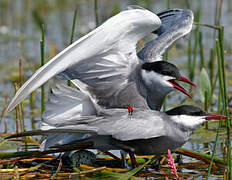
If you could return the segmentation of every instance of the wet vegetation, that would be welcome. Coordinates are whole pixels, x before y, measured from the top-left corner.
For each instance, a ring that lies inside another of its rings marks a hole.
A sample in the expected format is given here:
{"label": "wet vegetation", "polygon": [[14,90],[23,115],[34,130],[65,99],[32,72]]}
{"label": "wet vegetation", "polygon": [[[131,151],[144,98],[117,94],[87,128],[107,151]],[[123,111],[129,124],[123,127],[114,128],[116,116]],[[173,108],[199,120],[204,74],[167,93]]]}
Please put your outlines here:
{"label": "wet vegetation", "polygon": [[[6,113],[6,108],[12,98],[14,93],[33,73],[37,69],[60,51],[79,38],[93,29],[105,20],[130,4],[136,4],[156,12],[171,8],[188,8],[194,11],[195,16],[193,29],[188,37],[179,41],[165,54],[164,59],[177,65],[190,79],[198,84],[198,89],[190,89],[193,95],[193,100],[189,99],[177,93],[167,98],[163,109],[167,109],[182,104],[194,104],[208,111],[227,115],[227,120],[207,123],[193,133],[189,142],[173,154],[176,164],[178,176],[182,179],[188,178],[199,179],[232,179],[231,142],[232,83],[231,43],[232,35],[231,16],[232,0],[199,0],[191,1],[187,0],[177,1],[166,0],[162,1],[144,0],[122,1],[90,0],[86,1],[82,0],[54,1],[38,1],[24,0],[14,1],[0,0],[0,7],[0,95],[1,112],[0,131],[0,179],[22,178],[61,179],[71,178],[98,179],[139,179],[147,177],[162,178],[177,178],[169,167],[166,155],[161,161],[161,171],[154,170],[155,156],[137,156],[136,161],[140,166],[134,169],[124,168],[118,158],[113,158],[100,152],[95,158],[95,155],[85,156],[93,158],[90,162],[81,163],[77,161],[80,154],[90,152],[83,151],[61,158],[58,153],[79,149],[86,149],[91,145],[87,143],[80,147],[75,145],[42,152],[39,151],[39,138],[29,137],[17,138],[8,140],[3,138],[13,134],[29,130],[38,129],[42,113],[46,108],[45,103],[48,99],[47,95],[52,81],[31,94],[30,97],[17,106],[13,112]],[[142,47],[150,37],[147,37],[139,42],[138,46]],[[130,166],[130,159],[126,161]]]}

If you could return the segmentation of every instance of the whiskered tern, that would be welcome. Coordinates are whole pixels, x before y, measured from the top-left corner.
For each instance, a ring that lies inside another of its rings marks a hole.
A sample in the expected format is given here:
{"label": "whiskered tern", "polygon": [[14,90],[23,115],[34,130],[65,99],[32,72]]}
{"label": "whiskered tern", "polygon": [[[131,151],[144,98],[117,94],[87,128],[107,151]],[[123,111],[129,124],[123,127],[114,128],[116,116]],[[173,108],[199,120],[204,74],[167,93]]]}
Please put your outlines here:
{"label": "whiskered tern", "polygon": [[[161,60],[163,54],[170,45],[176,40],[190,32],[193,21],[193,13],[189,10],[175,9],[162,12],[157,15],[145,9],[134,9],[126,10],[112,17],[100,26],[75,42],[62,51],[34,73],[23,85],[17,92],[6,110],[11,110],[32,92],[50,79],[56,75],[71,80],[96,103],[107,108],[125,108],[128,104],[134,107],[148,109],[160,110],[166,95],[175,89],[177,89],[191,97],[176,81],[181,81],[196,86],[186,78],[180,75],[179,70],[172,64]],[[136,45],[138,41],[151,32],[156,33],[158,37],[147,43],[143,49],[136,55]]]}
{"label": "whiskered tern", "polygon": [[56,104],[60,103],[58,99],[64,98],[67,102],[78,101],[80,105],[87,106],[88,111],[80,113],[72,119],[63,119],[63,121],[54,121],[50,119],[44,119],[42,129],[42,131],[33,131],[11,136],[12,137],[16,137],[28,135],[36,135],[40,134],[45,135],[42,141],[41,148],[45,149],[51,147],[55,147],[77,143],[81,143],[89,141],[93,142],[92,149],[98,149],[103,151],[116,149],[116,150],[120,149],[130,153],[135,153],[139,155],[147,155],[154,154],[159,155],[165,153],[169,149],[174,150],[184,144],[189,138],[194,129],[195,129],[204,122],[213,119],[225,119],[226,116],[208,113],[195,106],[189,105],[184,105],[177,107],[165,112],[161,112],[153,110],[147,110],[135,108],[132,114],[128,113],[127,109],[114,108],[112,109],[103,109],[93,102],[91,102],[91,99],[81,92],[77,91],[73,94],[74,90],[70,87],[60,86],[54,92],[50,108],[54,108]]}

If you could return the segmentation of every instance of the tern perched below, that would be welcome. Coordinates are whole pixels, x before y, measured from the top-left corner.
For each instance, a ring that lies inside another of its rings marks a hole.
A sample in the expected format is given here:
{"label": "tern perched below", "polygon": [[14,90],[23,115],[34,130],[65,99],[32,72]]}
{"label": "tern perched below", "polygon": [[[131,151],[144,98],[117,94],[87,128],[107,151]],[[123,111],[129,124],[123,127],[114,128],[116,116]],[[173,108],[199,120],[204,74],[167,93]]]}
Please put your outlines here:
{"label": "tern perched below", "polygon": [[[71,80],[96,103],[106,108],[124,108],[128,105],[138,108],[160,110],[166,95],[175,89],[177,89],[191,97],[176,81],[182,81],[195,86],[192,82],[180,75],[178,68],[172,64],[162,60],[162,55],[176,40],[190,32],[193,21],[193,13],[189,10],[175,9],[162,12],[157,15],[145,9],[140,8],[136,9],[131,9],[123,11],[109,19],[104,23],[66,48],[40,68],[32,75],[17,92],[6,110],[10,111],[32,92],[53,77],[57,75],[65,79]],[[147,44],[137,55],[136,50],[136,43],[151,32],[155,33],[159,36]]]}
{"label": "tern perched below", "polygon": [[54,147],[72,144],[80,144],[86,142],[93,142],[93,146],[88,148],[98,149],[103,151],[116,149],[117,150],[123,150],[131,154],[135,153],[139,155],[159,155],[164,153],[169,149],[174,150],[184,144],[189,138],[194,129],[195,129],[205,121],[213,119],[222,119],[226,118],[225,116],[216,114],[210,114],[203,111],[199,108],[191,105],[184,105],[177,107],[165,112],[166,113],[153,110],[146,110],[138,108],[134,109],[133,113],[129,114],[127,109],[119,108],[105,109],[96,104],[85,94],[70,87],[60,85],[53,89],[53,94],[51,98],[50,109],[58,108],[62,106],[62,100],[66,104],[75,102],[76,104],[78,102],[75,107],[77,110],[80,105],[86,106],[84,109],[89,111],[82,111],[71,119],[67,119],[59,120],[48,118],[51,114],[45,114],[43,121],[42,131],[33,131],[11,136],[11,137],[18,137],[28,135],[46,135],[42,139],[41,148],[46,149],[50,147]]}

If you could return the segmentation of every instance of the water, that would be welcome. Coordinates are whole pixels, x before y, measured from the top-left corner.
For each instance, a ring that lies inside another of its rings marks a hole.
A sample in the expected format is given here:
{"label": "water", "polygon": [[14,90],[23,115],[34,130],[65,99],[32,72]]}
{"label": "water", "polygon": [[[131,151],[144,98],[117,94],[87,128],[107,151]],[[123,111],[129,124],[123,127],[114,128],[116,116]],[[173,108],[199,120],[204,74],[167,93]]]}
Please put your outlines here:
{"label": "water", "polygon": [[[71,0],[63,1],[47,0],[36,1],[28,0],[9,1],[5,0],[0,0],[0,92],[0,112],[4,107],[5,94],[9,96],[8,103],[13,96],[14,92],[11,80],[16,81],[18,76],[18,58],[23,57],[24,79],[28,79],[38,67],[40,60],[40,44],[41,34],[39,24],[41,22],[45,23],[46,37],[46,61],[55,55],[69,44],[74,10],[77,8],[78,16],[76,30],[74,38],[76,40],[80,37],[96,27],[93,2],[95,2],[90,0],[86,1],[82,0],[77,1]],[[125,9],[128,4],[137,4],[156,12],[161,11],[167,7],[167,1],[150,0],[146,1],[136,0],[133,1],[115,0],[110,1],[106,0],[101,0],[99,3],[99,20],[101,24],[120,9]],[[212,150],[217,124],[213,123],[208,131],[203,128],[197,130],[191,138],[189,143],[184,144],[186,148],[198,151]],[[225,26],[225,47],[227,51],[226,58],[227,67],[231,68],[231,50],[232,48],[230,43],[232,39],[232,18],[230,18],[232,14],[232,2],[229,0],[224,0],[221,23]],[[196,0],[190,2],[191,8],[195,13],[197,9],[201,8],[201,23],[214,24],[214,17],[216,0]],[[175,47],[169,50],[169,59],[179,67],[182,68],[187,68],[187,52],[186,50],[188,39],[184,38],[177,42]],[[39,128],[40,116],[39,108],[40,104],[40,96],[38,92],[35,97],[35,117],[32,117],[29,106],[29,101],[25,101],[25,115],[26,129],[29,130],[33,128],[32,121],[35,121],[35,128]],[[185,103],[201,105],[199,101],[198,89],[194,95],[194,101],[185,98],[182,94],[176,92],[171,94],[167,102],[168,108],[173,107],[181,103],[185,100]],[[209,50],[213,46],[214,38],[213,36],[214,30],[202,26],[200,30],[203,34],[203,41],[206,60],[209,60]],[[8,132],[15,132],[15,112],[7,113],[6,120],[8,127]],[[171,0],[171,8],[186,8],[186,4],[184,0]],[[222,130],[217,149],[217,155],[222,155],[222,143],[224,140],[224,132]],[[232,91],[231,72],[227,74],[229,81],[228,95],[231,97]],[[181,69],[183,74],[188,75],[187,69]],[[0,129],[1,132],[5,130],[2,121]],[[199,79],[196,75],[195,82]],[[216,109],[216,99],[215,106],[211,108]],[[48,85],[45,90],[48,92]],[[196,58],[199,60],[199,56]]]}

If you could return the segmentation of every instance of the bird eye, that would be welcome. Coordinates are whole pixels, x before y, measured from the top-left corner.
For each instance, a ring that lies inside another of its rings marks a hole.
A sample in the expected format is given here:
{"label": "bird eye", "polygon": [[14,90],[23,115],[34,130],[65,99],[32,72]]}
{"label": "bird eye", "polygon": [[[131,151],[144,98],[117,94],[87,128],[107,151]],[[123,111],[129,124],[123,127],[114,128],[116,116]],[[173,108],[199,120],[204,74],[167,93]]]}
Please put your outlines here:
{"label": "bird eye", "polygon": [[168,71],[161,71],[162,76],[163,75],[172,76],[172,73]]}
{"label": "bird eye", "polygon": [[195,116],[201,116],[202,114],[202,112],[200,111],[195,111],[197,112],[193,112],[192,115]]}

